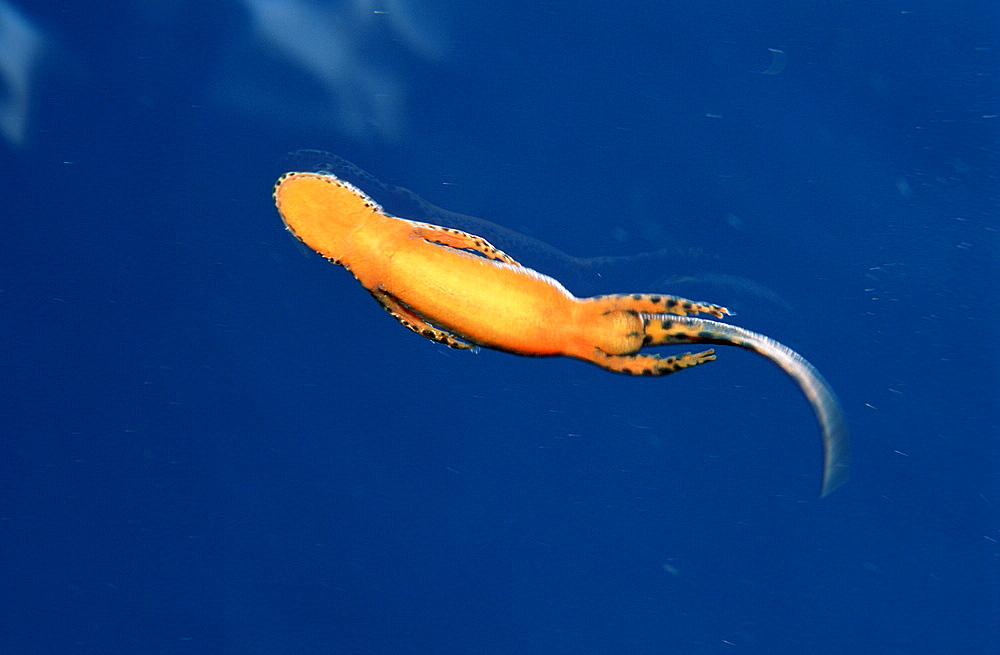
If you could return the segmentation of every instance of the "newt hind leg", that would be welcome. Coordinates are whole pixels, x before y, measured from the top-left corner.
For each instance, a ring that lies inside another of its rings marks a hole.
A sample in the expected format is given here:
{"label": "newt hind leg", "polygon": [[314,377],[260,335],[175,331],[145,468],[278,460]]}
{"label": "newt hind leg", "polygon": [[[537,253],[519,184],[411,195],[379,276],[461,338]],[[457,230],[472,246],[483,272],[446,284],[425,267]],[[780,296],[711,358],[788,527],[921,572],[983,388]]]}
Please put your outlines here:
{"label": "newt hind leg", "polygon": [[712,303],[698,302],[675,296],[659,294],[619,294],[615,295],[594,296],[583,301],[597,304],[606,311],[630,311],[648,314],[670,314],[682,316],[689,316],[701,313],[710,314],[717,318],[721,318],[732,313],[726,308]]}
{"label": "newt hind leg", "polygon": [[665,357],[654,355],[609,355],[599,350],[589,360],[609,371],[631,375],[660,376],[665,375],[712,361],[716,359],[713,348],[697,353],[688,352],[681,355]]}

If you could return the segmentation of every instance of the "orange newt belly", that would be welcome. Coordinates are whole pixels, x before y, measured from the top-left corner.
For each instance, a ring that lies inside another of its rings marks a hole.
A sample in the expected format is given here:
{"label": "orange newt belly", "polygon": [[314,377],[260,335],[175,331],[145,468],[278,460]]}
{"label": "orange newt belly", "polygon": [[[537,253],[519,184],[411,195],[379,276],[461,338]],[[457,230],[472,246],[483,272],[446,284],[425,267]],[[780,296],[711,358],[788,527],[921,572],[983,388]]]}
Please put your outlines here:
{"label": "orange newt belly", "polygon": [[529,355],[554,355],[563,353],[567,342],[574,340],[575,315],[579,302],[557,282],[532,270],[460,251],[418,239],[414,239],[395,250],[389,263],[382,268],[382,276],[372,282],[384,288],[428,322],[478,345]]}

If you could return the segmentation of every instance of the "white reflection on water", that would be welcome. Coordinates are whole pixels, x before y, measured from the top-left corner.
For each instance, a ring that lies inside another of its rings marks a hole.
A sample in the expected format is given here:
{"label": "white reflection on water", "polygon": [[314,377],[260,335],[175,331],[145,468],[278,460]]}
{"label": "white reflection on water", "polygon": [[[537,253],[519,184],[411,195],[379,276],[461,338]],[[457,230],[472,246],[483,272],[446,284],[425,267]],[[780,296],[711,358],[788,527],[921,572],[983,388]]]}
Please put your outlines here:
{"label": "white reflection on water", "polygon": [[229,102],[251,112],[291,119],[291,114],[316,126],[328,125],[353,137],[372,135],[388,139],[402,138],[405,132],[406,83],[392,62],[415,58],[424,62],[441,60],[445,54],[444,40],[427,21],[417,16],[403,0],[354,0],[338,3],[303,0],[241,0],[251,16],[252,32],[236,44],[222,65],[216,91]]}
{"label": "white reflection on water", "polygon": [[18,10],[6,0],[0,0],[0,135],[12,145],[19,146],[25,142],[30,99],[30,86],[32,74],[45,47],[45,40],[40,30]]}

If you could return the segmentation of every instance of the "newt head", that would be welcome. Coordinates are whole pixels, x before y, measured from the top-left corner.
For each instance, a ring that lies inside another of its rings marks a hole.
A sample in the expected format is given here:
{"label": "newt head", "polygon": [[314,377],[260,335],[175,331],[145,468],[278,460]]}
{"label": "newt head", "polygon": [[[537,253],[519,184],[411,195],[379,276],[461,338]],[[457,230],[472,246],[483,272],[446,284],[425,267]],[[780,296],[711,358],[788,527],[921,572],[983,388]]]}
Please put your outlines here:
{"label": "newt head", "polygon": [[286,226],[298,239],[323,256],[336,261],[341,260],[349,247],[351,235],[366,224],[374,213],[382,214],[381,207],[356,187],[331,175],[319,173],[289,172],[279,178],[273,190],[274,201]]}

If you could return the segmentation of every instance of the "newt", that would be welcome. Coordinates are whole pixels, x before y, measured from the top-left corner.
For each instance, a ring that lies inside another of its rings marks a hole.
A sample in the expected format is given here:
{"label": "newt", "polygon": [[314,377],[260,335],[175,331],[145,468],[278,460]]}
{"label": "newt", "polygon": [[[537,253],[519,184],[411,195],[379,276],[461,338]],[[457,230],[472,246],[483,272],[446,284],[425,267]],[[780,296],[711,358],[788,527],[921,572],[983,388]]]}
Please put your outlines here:
{"label": "newt", "polygon": [[827,495],[848,481],[849,451],[846,422],[834,392],[817,370],[798,353],[767,336],[698,315],[705,314],[721,319],[731,313],[723,306],[662,294],[622,294],[577,298],[555,279],[524,266],[482,238],[460,230],[391,216],[358,188],[326,172],[289,172],[280,177],[273,190],[274,202],[287,229],[318,254],[350,271],[365,289],[403,326],[430,340],[458,349],[487,348],[524,356],[568,356],[590,362],[612,372],[641,376],[661,376],[716,360],[715,349],[664,357],[640,352],[643,348],[664,345],[705,344],[734,346],[750,350],[772,361],[795,381],[811,405],[822,432],[824,463],[821,496]]}

